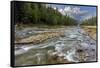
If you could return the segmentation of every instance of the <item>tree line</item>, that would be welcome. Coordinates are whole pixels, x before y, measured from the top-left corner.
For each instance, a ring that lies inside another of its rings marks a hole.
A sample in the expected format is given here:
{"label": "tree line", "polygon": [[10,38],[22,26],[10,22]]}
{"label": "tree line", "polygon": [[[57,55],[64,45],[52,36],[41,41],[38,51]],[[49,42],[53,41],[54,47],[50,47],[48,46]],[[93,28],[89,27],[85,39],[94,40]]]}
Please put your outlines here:
{"label": "tree line", "polygon": [[14,10],[15,14],[14,13],[15,19],[15,24],[39,24],[54,25],[76,25],[77,23],[76,24],[77,20],[74,19],[69,16],[68,17],[66,13],[66,15],[62,15],[58,10],[59,9],[53,9],[53,8],[49,6],[48,8],[46,5],[46,4],[37,3],[33,3],[21,2],[15,2],[14,6]]}
{"label": "tree line", "polygon": [[97,24],[97,17],[95,16],[93,17],[92,17],[81,22],[83,23],[80,25],[87,25],[96,26]]}

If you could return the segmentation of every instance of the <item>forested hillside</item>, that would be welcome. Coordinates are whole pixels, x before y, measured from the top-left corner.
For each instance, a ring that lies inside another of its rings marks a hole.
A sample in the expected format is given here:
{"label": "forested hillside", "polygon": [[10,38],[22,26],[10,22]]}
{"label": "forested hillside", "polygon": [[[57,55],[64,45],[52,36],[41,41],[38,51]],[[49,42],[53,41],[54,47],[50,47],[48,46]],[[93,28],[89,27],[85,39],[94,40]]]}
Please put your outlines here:
{"label": "forested hillside", "polygon": [[82,25],[90,25],[95,26],[97,22],[97,17],[92,17],[88,19],[87,19],[82,22]]}
{"label": "forested hillside", "polygon": [[68,17],[66,13],[66,15],[62,15],[58,10],[59,9],[54,9],[49,6],[48,8],[46,5],[47,4],[43,4],[37,3],[39,4],[35,3],[31,3],[17,2],[17,4],[16,2],[14,6],[15,8],[15,20],[16,24],[38,24],[53,25],[76,25],[77,23],[76,24],[77,21],[69,16]]}

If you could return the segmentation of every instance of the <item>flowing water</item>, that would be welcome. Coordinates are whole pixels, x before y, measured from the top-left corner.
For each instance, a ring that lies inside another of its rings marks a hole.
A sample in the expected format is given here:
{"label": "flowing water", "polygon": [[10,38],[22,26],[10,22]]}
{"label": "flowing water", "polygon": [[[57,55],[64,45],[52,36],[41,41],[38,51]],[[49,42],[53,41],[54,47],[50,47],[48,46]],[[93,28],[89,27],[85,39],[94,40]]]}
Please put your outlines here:
{"label": "flowing water", "polygon": [[[16,66],[29,65],[47,64],[63,63],[78,62],[96,61],[96,40],[93,39],[87,34],[86,33],[82,28],[78,26],[79,27],[71,27],[68,29],[64,28],[66,29],[63,29],[63,31],[65,35],[64,37],[53,38],[45,41],[45,42],[39,44],[33,45],[35,44],[28,44],[20,45],[22,44],[18,45],[16,43],[15,48],[15,62]],[[31,32],[33,31],[30,32],[32,33],[35,31]],[[40,32],[42,32],[41,30]],[[65,60],[67,61],[64,61]]]}

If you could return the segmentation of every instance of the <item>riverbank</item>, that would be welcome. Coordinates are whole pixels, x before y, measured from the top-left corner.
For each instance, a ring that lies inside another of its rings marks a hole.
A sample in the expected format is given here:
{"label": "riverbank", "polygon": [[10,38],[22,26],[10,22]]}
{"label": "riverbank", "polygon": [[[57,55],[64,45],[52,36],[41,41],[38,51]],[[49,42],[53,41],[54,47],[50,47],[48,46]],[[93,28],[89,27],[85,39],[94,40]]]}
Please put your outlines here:
{"label": "riverbank", "polygon": [[83,28],[89,36],[95,40],[96,40],[96,36],[97,32],[96,33],[97,27],[95,26],[83,26]]}
{"label": "riverbank", "polygon": [[30,37],[18,40],[15,41],[15,44],[28,44],[32,43],[33,44],[37,44],[49,39],[56,37],[60,37],[65,35],[64,34],[63,32],[45,32],[41,33],[38,33],[40,34],[30,36]]}
{"label": "riverbank", "polygon": [[29,44],[30,43],[37,44],[49,39],[56,37],[59,37],[64,36],[64,31],[69,29],[71,27],[76,27],[74,26],[48,26],[50,27],[46,26],[44,26],[38,27],[40,26],[36,27],[29,27],[24,25],[25,28],[23,29],[24,28],[20,29],[16,26],[15,30],[16,28],[15,33],[15,44]]}
{"label": "riverbank", "polygon": [[17,30],[22,30],[26,28],[40,28],[53,29],[66,27],[68,26],[60,25],[52,25],[40,24],[27,24],[29,25],[23,24],[16,24],[15,27]]}

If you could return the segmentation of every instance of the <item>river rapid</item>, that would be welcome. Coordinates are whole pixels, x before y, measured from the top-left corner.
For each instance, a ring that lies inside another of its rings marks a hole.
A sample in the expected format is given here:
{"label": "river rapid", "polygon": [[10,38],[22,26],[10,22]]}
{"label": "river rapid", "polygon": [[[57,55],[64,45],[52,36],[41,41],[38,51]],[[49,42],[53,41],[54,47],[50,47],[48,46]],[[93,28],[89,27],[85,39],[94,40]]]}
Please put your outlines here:
{"label": "river rapid", "polygon": [[47,29],[43,29],[39,30],[30,28],[22,30],[23,31],[17,31],[16,29],[15,34],[16,35],[25,38],[23,37],[27,37],[31,35],[35,35],[42,32],[51,31],[59,31],[64,32],[65,37],[60,37],[49,39],[43,42],[44,43],[36,44],[15,44],[15,64],[16,66],[31,65],[49,64],[65,63],[69,63],[73,62],[78,63],[76,62],[81,62],[96,61],[96,40],[92,39],[82,28],[78,26],[76,27],[72,26],[74,27],[70,27],[66,28],[66,27],[59,29],[52,30],[51,28],[51,30]]}

